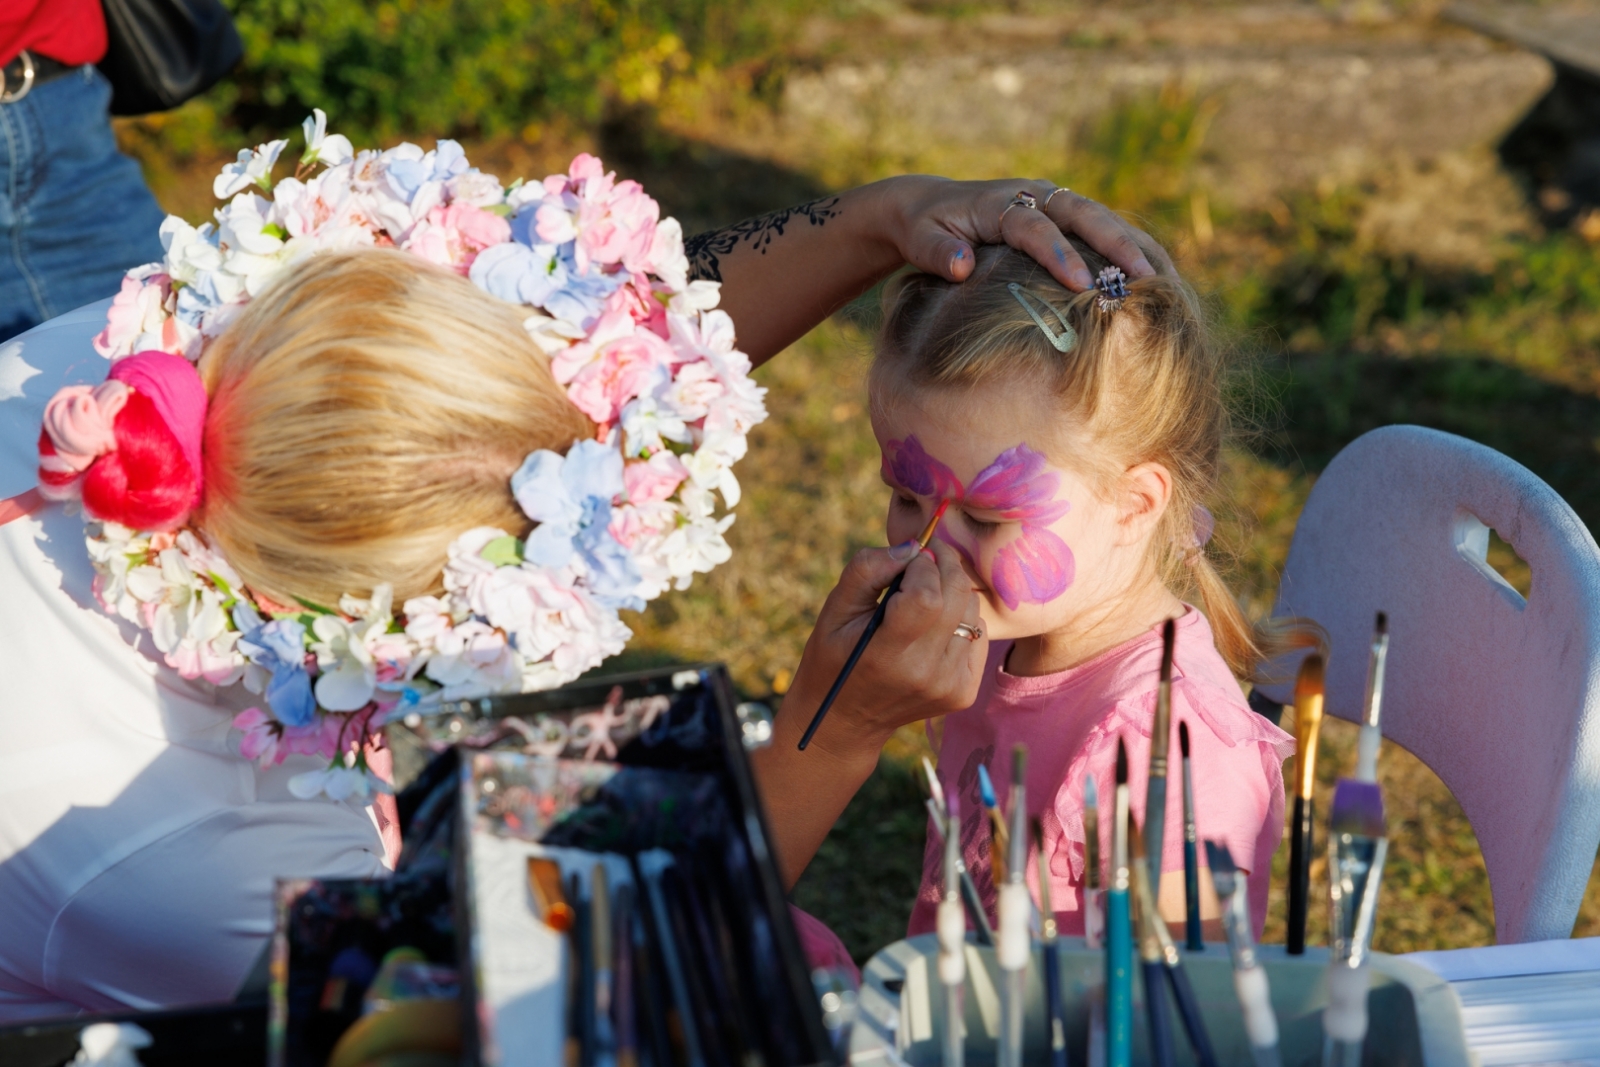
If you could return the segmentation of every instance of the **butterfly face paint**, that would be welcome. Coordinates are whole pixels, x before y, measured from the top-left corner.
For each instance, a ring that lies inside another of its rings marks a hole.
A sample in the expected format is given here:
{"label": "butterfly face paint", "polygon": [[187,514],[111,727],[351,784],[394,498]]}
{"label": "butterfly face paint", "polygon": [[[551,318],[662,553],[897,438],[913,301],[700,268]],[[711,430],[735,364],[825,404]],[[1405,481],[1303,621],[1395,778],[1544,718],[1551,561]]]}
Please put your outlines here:
{"label": "butterfly face paint", "polygon": [[[1020,523],[1020,533],[997,552],[991,565],[990,584],[1003,603],[1013,611],[1022,603],[1046,603],[1061,595],[1073,582],[1075,566],[1072,550],[1048,526],[1069,511],[1070,503],[1055,498],[1061,481],[1058,474],[1049,470],[1044,456],[1022,443],[1004,451],[975,477],[970,487],[964,486],[952,469],[929,454],[914,434],[886,444],[886,466],[893,483],[915,495],[950,500],[968,509],[994,513],[1003,521]],[[974,565],[976,545],[963,544],[941,523],[940,535]]]}

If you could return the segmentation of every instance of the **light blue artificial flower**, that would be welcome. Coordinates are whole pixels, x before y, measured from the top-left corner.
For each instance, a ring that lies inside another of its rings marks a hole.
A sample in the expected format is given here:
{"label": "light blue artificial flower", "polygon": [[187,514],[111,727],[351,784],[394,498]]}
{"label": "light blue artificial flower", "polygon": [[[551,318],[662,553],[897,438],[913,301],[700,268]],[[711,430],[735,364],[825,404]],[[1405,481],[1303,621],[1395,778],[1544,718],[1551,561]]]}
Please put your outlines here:
{"label": "light blue artificial flower", "polygon": [[596,270],[580,274],[575,261],[575,241],[558,246],[541,242],[533,228],[538,204],[525,205],[511,220],[512,240],[483,250],[470,268],[470,280],[492,294],[511,302],[542,308],[553,316],[589,330],[598,319],[605,300],[623,283],[623,276],[606,274]]}
{"label": "light blue artificial flower", "polygon": [[529,455],[511,480],[513,492],[524,513],[538,523],[524,547],[524,558],[535,565],[561,568],[577,557],[586,565],[586,584],[597,601],[608,607],[641,610],[645,604],[635,591],[641,578],[631,553],[610,534],[613,499],[623,492],[623,459],[617,449],[592,440],[576,442],[565,457],[544,449]]}
{"label": "light blue artificial flower", "polygon": [[233,620],[241,635],[236,648],[253,663],[271,673],[264,695],[275,717],[286,726],[307,726],[314,720],[317,706],[309,676],[305,669],[305,628],[298,620],[283,618],[266,622],[249,606],[241,602],[233,608]]}
{"label": "light blue artificial flower", "polygon": [[402,145],[385,154],[385,173],[392,185],[404,193],[404,198],[408,203],[424,183],[431,181],[446,181],[470,169],[463,150],[454,140],[440,140],[433,151],[411,158],[412,153],[403,151],[408,148],[419,152],[415,146]]}

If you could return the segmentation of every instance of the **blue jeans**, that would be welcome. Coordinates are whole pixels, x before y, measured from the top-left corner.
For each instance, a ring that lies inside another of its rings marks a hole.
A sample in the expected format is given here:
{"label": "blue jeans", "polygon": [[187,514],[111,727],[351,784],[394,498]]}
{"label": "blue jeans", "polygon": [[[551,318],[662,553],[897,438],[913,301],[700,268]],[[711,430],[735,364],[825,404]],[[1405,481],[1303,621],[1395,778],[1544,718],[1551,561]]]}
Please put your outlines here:
{"label": "blue jeans", "polygon": [[116,293],[125,270],[163,257],[158,232],[164,214],[144,181],[138,163],[117,151],[108,113],[110,86],[93,66],[85,66],[35,88],[20,101],[0,105],[0,293],[0,341],[72,309]]}

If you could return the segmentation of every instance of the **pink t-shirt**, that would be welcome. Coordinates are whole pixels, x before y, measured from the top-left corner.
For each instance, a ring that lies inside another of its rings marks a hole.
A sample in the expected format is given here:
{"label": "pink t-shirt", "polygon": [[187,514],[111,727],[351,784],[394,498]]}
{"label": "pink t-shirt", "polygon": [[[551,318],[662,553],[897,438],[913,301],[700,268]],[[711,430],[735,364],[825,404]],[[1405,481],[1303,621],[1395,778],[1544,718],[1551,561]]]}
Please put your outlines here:
{"label": "pink t-shirt", "polygon": [[[977,766],[985,763],[1004,806],[1010,779],[1011,749],[1017,742],[1028,746],[1027,800],[1030,816],[1040,818],[1050,869],[1052,902],[1062,934],[1082,935],[1084,866],[1083,783],[1093,773],[1100,801],[1100,886],[1108,884],[1116,744],[1120,735],[1127,744],[1132,813],[1142,826],[1150,744],[1162,647],[1159,626],[1075,668],[1046,676],[1018,677],[1004,671],[1010,642],[994,642],[976,703],[945,719],[937,771],[945,790],[959,793],[962,811],[962,846],[967,866],[993,920],[997,898],[990,871],[988,823],[980,805]],[[1189,723],[1197,836],[1224,842],[1248,878],[1253,925],[1258,938],[1265,921],[1271,859],[1282,834],[1284,815],[1282,762],[1294,753],[1294,739],[1249,708],[1239,686],[1216,649],[1208,621],[1191,606],[1177,623],[1172,692],[1172,730],[1162,871],[1183,870],[1182,794],[1178,723]],[[932,931],[942,888],[942,847],[929,828],[921,887],[910,919],[908,936]],[[1030,849],[1026,883],[1038,903],[1037,855]]]}

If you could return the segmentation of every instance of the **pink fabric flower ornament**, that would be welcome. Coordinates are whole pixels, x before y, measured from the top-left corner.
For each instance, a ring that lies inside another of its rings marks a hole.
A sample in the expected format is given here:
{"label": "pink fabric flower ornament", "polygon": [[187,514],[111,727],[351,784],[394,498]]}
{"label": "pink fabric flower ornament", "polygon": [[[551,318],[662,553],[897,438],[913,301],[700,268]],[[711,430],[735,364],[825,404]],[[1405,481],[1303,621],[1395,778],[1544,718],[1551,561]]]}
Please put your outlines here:
{"label": "pink fabric flower ornament", "polygon": [[123,381],[109,380],[96,386],[79,385],[62,388],[46,405],[43,426],[55,450],[54,456],[41,456],[40,469],[64,473],[81,473],[98,457],[115,450],[114,420],[127,401],[130,389]]}

